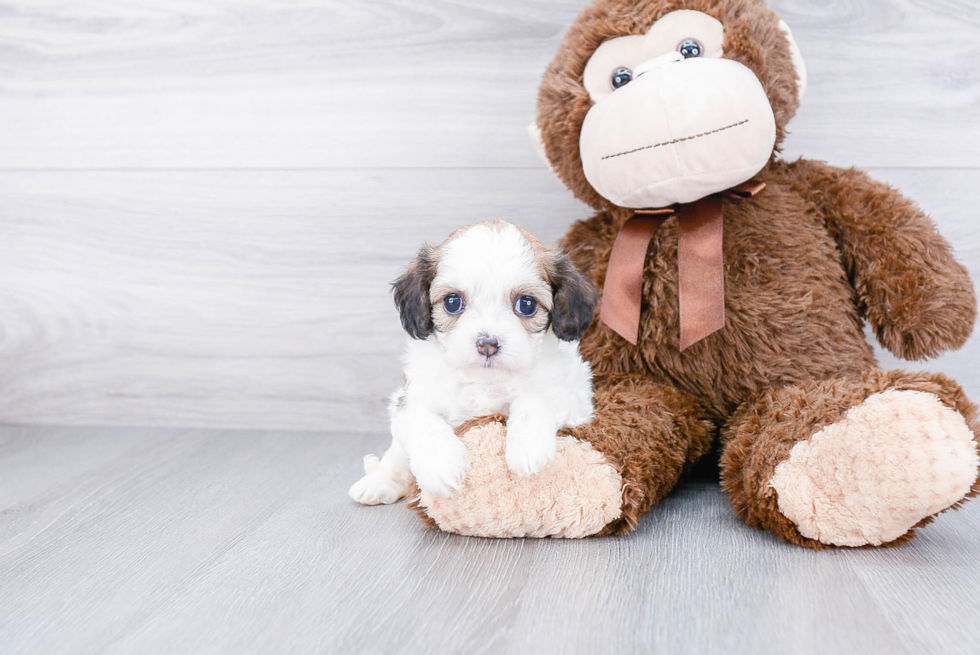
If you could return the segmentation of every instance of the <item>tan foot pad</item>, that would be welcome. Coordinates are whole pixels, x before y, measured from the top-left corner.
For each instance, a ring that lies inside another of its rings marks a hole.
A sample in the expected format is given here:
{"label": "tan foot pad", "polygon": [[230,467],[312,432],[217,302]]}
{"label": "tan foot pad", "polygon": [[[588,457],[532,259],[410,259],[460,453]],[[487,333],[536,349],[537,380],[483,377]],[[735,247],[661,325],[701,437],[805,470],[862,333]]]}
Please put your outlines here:
{"label": "tan foot pad", "polygon": [[788,459],[777,466],[770,484],[778,494],[778,510],[795,524],[802,535],[826,544],[841,546],[879,545],[897,539],[922,520],[958,502],[968,493],[978,474],[978,454],[973,435],[961,414],[945,406],[934,394],[909,390],[891,390],[869,396],[863,403],[850,409],[841,420],[823,428],[808,440],[795,444]]}
{"label": "tan foot pad", "polygon": [[604,456],[587,443],[568,436],[558,437],[556,460],[537,475],[523,478],[509,472],[505,459],[505,427],[500,423],[495,422],[470,429],[461,437],[469,452],[471,468],[467,474],[463,489],[448,499],[424,493],[410,506],[443,530],[470,536],[493,537],[547,537],[580,538],[594,534],[621,516],[623,482],[617,470],[606,462]]}

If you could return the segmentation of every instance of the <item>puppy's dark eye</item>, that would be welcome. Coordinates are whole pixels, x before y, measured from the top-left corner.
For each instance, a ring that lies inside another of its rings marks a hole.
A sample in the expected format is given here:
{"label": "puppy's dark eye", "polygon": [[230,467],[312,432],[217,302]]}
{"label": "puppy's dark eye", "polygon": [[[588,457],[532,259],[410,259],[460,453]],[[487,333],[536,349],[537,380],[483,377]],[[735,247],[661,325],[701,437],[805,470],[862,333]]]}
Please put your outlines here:
{"label": "puppy's dark eye", "polygon": [[615,90],[629,83],[633,78],[633,73],[629,68],[623,67],[619,67],[613,73],[611,79],[611,83]]}
{"label": "puppy's dark eye", "polygon": [[450,314],[459,314],[463,309],[463,300],[459,294],[450,294],[445,299],[443,304],[446,311]]}
{"label": "puppy's dark eye", "polygon": [[529,296],[524,296],[517,299],[514,309],[519,316],[528,317],[532,316],[536,312],[537,306],[537,301],[533,298]]}
{"label": "puppy's dark eye", "polygon": [[703,56],[704,49],[702,44],[696,39],[689,38],[684,40],[678,44],[677,49],[685,58],[697,58]]}

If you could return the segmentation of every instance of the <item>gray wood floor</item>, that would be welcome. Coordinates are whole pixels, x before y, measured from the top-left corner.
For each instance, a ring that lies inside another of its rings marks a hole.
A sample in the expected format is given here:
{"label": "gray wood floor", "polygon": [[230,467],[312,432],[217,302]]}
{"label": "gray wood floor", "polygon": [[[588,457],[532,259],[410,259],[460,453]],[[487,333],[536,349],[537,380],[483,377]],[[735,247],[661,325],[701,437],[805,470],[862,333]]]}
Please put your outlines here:
{"label": "gray wood floor", "polygon": [[813,552],[788,545],[739,523],[715,483],[691,481],[649,514],[633,536],[575,541],[474,539],[426,530],[405,507],[357,507],[344,495],[361,454],[384,445],[385,436],[324,433],[24,426],[0,428],[0,432],[0,653],[453,653],[550,652],[779,653],[977,653],[980,503],[941,517],[916,540],[898,549]]}
{"label": "gray wood floor", "polygon": [[[0,425],[0,522],[0,653],[405,653],[587,652],[748,653],[980,653],[980,502],[941,518],[912,543],[897,549],[812,553],[738,524],[716,483],[692,480],[651,513],[633,536],[580,541],[488,541],[427,532],[404,507],[360,508],[345,496],[365,453],[383,446],[384,398],[397,382],[401,334],[386,286],[423,240],[439,240],[461,224],[493,218],[512,220],[551,242],[589,212],[553,178],[525,139],[538,81],[561,36],[587,0],[187,0],[0,0]],[[862,167],[920,201],[980,281],[980,76],[980,5],[973,0],[774,0],[770,3],[791,24],[808,64],[811,85],[784,153]],[[979,333],[962,350],[927,363],[905,364],[883,353],[883,365],[946,371],[980,401]]]}

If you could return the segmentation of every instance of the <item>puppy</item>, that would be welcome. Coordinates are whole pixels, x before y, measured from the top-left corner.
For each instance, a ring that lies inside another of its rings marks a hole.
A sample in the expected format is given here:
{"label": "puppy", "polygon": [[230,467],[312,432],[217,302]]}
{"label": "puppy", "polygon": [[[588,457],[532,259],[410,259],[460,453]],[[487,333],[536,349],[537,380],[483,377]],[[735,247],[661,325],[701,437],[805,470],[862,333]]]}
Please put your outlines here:
{"label": "puppy", "polygon": [[370,454],[363,459],[366,475],[350,488],[350,497],[362,504],[390,504],[408,494],[413,475],[422,491],[446,497],[461,487],[468,465],[467,451],[453,429],[475,416],[508,413],[506,455],[509,470],[520,476],[534,475],[554,460],[558,430],[590,421],[593,412],[590,367],[580,357],[577,341],[591,322],[599,294],[588,279],[577,271],[566,254],[558,249],[547,249],[529,233],[503,221],[491,221],[458,229],[437,247],[424,246],[408,269],[393,284],[394,298],[407,338],[403,385],[393,394],[389,408],[392,442],[381,460]]}

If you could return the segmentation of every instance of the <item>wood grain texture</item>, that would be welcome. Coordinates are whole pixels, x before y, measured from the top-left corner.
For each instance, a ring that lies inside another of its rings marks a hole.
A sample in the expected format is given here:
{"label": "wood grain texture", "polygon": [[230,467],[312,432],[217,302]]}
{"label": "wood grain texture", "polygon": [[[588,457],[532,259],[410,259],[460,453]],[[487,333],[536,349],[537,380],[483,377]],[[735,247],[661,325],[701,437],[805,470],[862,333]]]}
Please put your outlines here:
{"label": "wood grain texture", "polygon": [[[0,130],[0,168],[145,169],[202,168],[529,167],[537,163],[523,129],[533,118],[537,83],[562,34],[586,0],[377,0],[298,0],[286,3],[258,0],[197,2],[9,0],[0,4],[0,124],[17,128]],[[811,87],[786,149],[840,164],[864,166],[980,166],[980,6],[970,0],[774,0],[771,4],[792,25],[809,66]]]}
{"label": "wood grain texture", "polygon": [[31,472],[12,484],[0,475],[0,639],[4,653],[444,653],[532,652],[816,653],[974,653],[980,631],[973,618],[980,609],[980,558],[976,546],[980,504],[941,516],[920,538],[898,549],[814,552],[791,546],[739,523],[716,484],[690,481],[644,518],[637,532],[627,537],[580,540],[491,540],[460,537],[426,530],[401,506],[371,508],[354,505],[345,495],[364,453],[384,446],[383,435],[26,427],[0,427],[0,470]]}
{"label": "wood grain texture", "polygon": [[[387,428],[383,402],[401,378],[398,359],[404,340],[387,286],[410,260],[423,240],[437,242],[461,224],[500,217],[527,227],[548,242],[556,240],[573,220],[590,215],[545,169],[266,172],[0,172],[0,310],[0,422],[326,429],[377,431]],[[980,280],[980,243],[971,196],[980,185],[980,171],[886,170],[871,172],[919,199]],[[980,400],[980,338],[975,337],[962,351],[916,367],[943,371],[959,379],[973,397]],[[884,353],[887,367],[907,366]]]}

